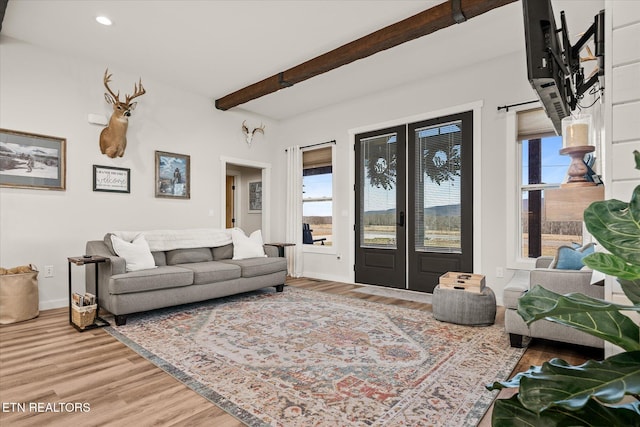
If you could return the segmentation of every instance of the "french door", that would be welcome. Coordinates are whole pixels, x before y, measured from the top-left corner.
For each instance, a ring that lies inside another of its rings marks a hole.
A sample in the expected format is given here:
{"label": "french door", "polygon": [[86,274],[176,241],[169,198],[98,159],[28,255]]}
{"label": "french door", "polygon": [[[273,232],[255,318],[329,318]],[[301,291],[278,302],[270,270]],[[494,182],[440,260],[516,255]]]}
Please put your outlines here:
{"label": "french door", "polygon": [[405,211],[406,199],[406,153],[406,132],[405,125],[362,134],[356,136],[356,205],[355,264],[356,282],[400,288],[405,288],[406,266],[406,215]]}
{"label": "french door", "polygon": [[429,292],[437,285],[439,276],[448,271],[473,272],[473,122],[472,111],[434,119],[356,135],[356,199],[355,278],[356,282]]}

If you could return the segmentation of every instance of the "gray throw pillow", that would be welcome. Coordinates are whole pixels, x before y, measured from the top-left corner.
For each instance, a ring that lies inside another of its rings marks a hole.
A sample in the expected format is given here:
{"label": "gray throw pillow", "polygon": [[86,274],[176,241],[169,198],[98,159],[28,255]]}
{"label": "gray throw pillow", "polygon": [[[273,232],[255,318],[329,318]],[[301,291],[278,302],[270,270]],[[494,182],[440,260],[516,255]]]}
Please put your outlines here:
{"label": "gray throw pillow", "polygon": [[167,265],[165,252],[163,251],[156,251],[151,253],[154,259],[156,267],[157,266],[165,266]]}
{"label": "gray throw pillow", "polygon": [[168,251],[166,253],[166,261],[167,265],[172,265],[188,263],[205,262],[213,260],[212,254],[209,248],[195,248],[191,249],[179,249]]}
{"label": "gray throw pillow", "polygon": [[112,255],[116,255],[116,253],[113,247],[113,242],[112,244],[111,236],[114,234],[112,233],[106,233],[103,239],[105,244],[109,250]]}
{"label": "gray throw pillow", "polygon": [[212,248],[213,260],[217,260],[232,259],[233,255],[233,245],[232,243],[219,247],[214,247]]}

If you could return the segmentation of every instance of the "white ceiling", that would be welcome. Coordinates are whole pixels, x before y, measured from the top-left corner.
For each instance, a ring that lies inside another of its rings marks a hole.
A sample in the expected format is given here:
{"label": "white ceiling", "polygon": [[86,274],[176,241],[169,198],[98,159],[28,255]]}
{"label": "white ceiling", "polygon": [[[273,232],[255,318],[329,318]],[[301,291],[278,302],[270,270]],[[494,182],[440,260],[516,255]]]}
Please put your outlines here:
{"label": "white ceiling", "polygon": [[[2,36],[16,39],[76,57],[103,63],[113,70],[119,69],[196,93],[214,100],[433,6],[444,1],[406,0],[293,1],[133,0],[126,1],[58,0],[9,0],[2,27]],[[465,22],[342,67],[288,88],[236,107],[275,119],[284,119],[312,110],[435,75],[524,49],[521,2],[515,2]],[[97,15],[106,15],[115,22],[110,28],[95,23]]]}

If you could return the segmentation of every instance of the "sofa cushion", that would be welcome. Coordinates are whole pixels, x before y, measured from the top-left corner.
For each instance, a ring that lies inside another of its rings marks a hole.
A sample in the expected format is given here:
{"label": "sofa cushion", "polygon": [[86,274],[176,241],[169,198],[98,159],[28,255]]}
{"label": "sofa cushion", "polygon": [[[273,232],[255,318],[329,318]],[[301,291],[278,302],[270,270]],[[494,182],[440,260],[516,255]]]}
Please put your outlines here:
{"label": "sofa cushion", "polygon": [[166,252],[166,259],[167,265],[175,265],[189,263],[194,263],[212,261],[213,257],[210,248],[194,248],[192,249],[179,249],[171,250]]}
{"label": "sofa cushion", "polygon": [[257,258],[252,258],[241,260],[224,260],[219,262],[224,263],[233,264],[242,268],[242,277],[248,278],[265,275],[282,271],[286,271],[287,268],[286,259],[278,257],[259,257]]}
{"label": "sofa cushion", "polygon": [[111,238],[111,236],[114,234],[112,233],[106,233],[103,239],[104,242],[107,247],[111,253],[112,255],[116,255]]}
{"label": "sofa cushion", "polygon": [[111,235],[111,239],[115,253],[126,260],[126,270],[127,272],[156,268],[155,262],[150,250],[147,242],[143,235],[139,234],[130,242],[123,240],[115,235]]}
{"label": "sofa cushion", "polygon": [[241,269],[238,265],[233,265],[221,262],[209,261],[211,262],[190,263],[182,264],[178,267],[193,271],[194,279],[193,283],[196,285],[200,285],[213,283],[240,278],[241,276]]}
{"label": "sofa cushion", "polygon": [[114,275],[110,279],[108,288],[110,294],[123,294],[170,288],[187,286],[193,284],[194,275],[193,271],[175,266],[162,266],[154,269],[143,270]]}
{"label": "sofa cushion", "polygon": [[233,255],[233,243],[218,247],[213,247],[212,250],[213,260],[216,261],[226,259],[232,259]]}
{"label": "sofa cushion", "polygon": [[152,255],[154,259],[156,267],[157,266],[165,266],[167,265],[165,252],[163,251],[152,251]]}

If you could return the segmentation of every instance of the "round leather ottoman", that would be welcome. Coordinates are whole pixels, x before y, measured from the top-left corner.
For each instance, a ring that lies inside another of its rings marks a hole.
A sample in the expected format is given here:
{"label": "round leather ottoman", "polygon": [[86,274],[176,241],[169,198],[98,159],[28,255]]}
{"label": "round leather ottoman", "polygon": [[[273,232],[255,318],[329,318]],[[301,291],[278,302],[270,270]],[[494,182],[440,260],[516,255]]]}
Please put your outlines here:
{"label": "round leather ottoman", "polygon": [[434,290],[432,300],[432,307],[434,318],[441,321],[463,325],[486,326],[494,324],[496,313],[496,300],[495,295],[491,288],[485,287],[482,293],[469,292],[464,290],[450,289],[441,288],[438,284]]}

